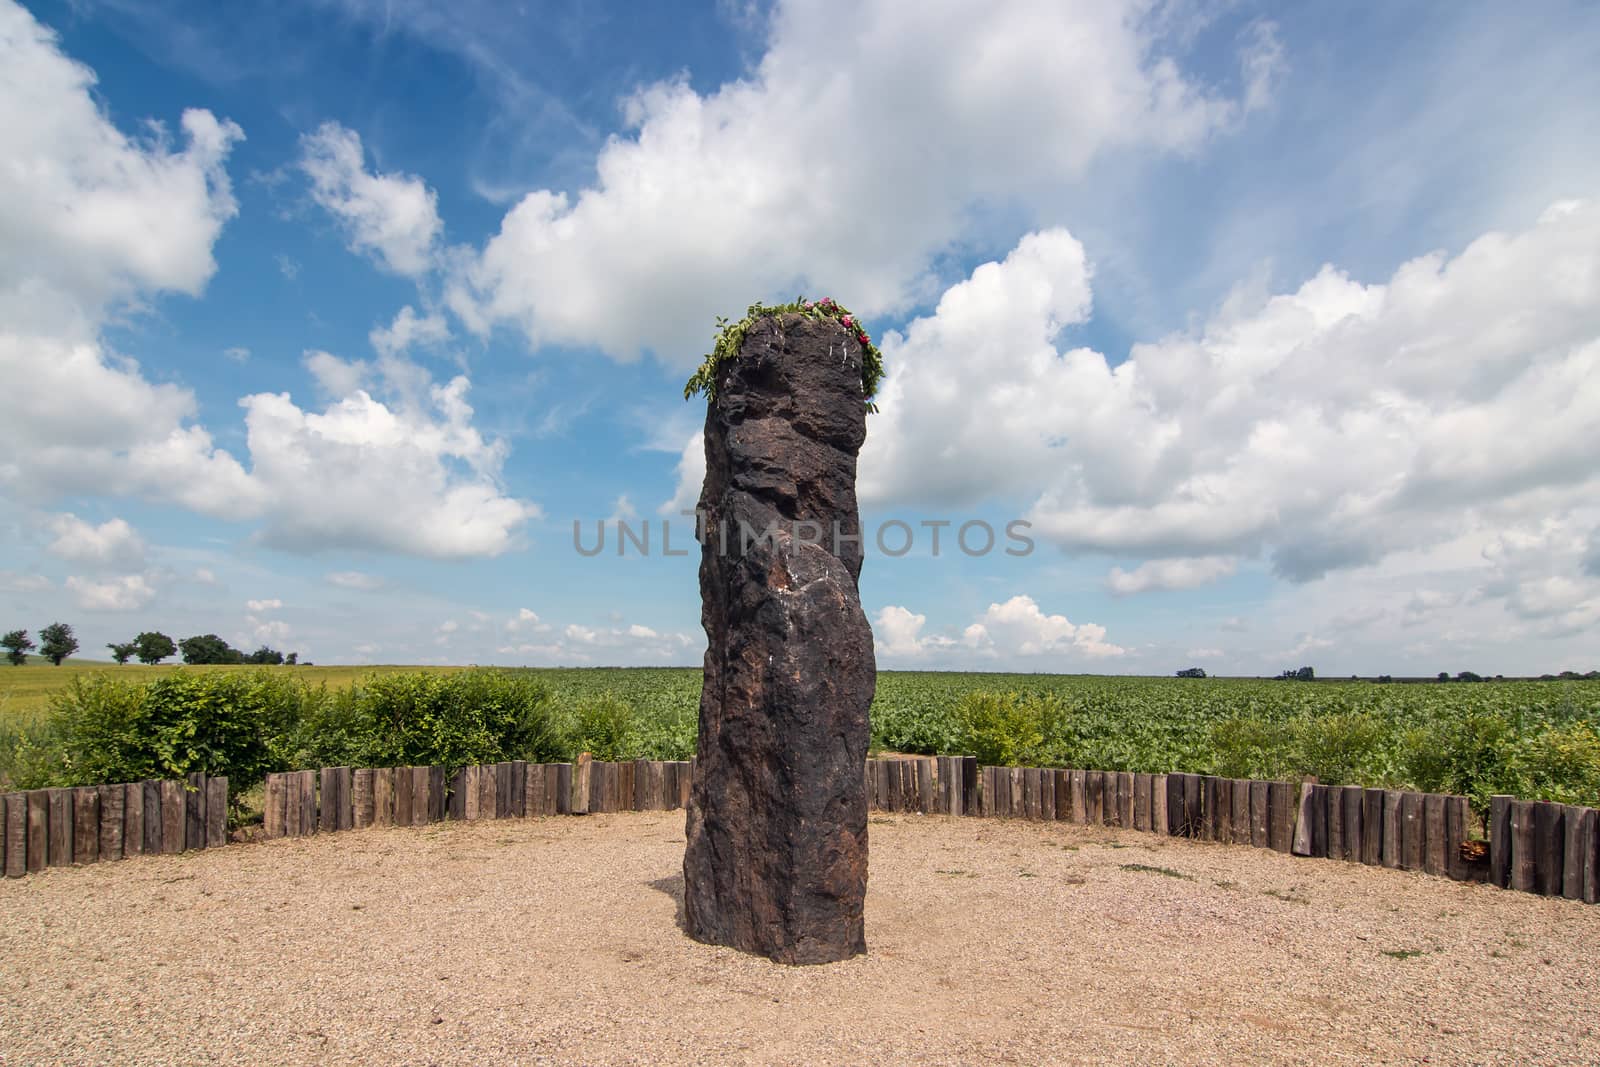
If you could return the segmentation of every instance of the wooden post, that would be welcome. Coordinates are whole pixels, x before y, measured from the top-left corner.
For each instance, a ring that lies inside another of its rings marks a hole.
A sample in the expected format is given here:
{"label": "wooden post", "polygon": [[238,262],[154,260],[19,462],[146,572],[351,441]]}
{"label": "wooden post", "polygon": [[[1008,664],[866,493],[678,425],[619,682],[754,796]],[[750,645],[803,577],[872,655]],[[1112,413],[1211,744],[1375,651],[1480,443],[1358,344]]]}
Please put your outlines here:
{"label": "wooden post", "polygon": [[1150,775],[1146,773],[1135,773],[1133,777],[1133,794],[1132,827],[1136,830],[1148,832],[1151,828],[1150,817]]}
{"label": "wooden post", "polygon": [[1015,767],[1007,768],[1010,786],[1010,798],[1008,815],[1019,818],[1025,817],[1025,808],[1023,800],[1023,769]]}
{"label": "wooden post", "polygon": [[373,825],[374,817],[374,768],[357,768],[352,772],[352,824],[354,829],[366,829]]}
{"label": "wooden post", "polygon": [[1206,823],[1211,841],[1225,844],[1231,842],[1232,834],[1232,807],[1231,784],[1228,780],[1215,776],[1207,776],[1205,798],[1209,809],[1206,815]]}
{"label": "wooden post", "polygon": [[1288,853],[1292,851],[1296,813],[1296,786],[1289,781],[1268,782],[1269,816],[1269,841],[1271,849],[1283,853]]}
{"label": "wooden post", "polygon": [[571,814],[586,814],[590,811],[589,804],[591,795],[592,759],[589,753],[581,753],[573,767],[571,800],[568,809]]}
{"label": "wooden post", "polygon": [[52,867],[72,864],[73,844],[72,822],[73,818],[71,790],[66,788],[52,788],[48,791],[48,813],[49,841],[47,865]]}
{"label": "wooden post", "polygon": [[975,756],[960,756],[961,765],[962,813],[975,816],[978,812],[978,762]]}
{"label": "wooden post", "polygon": [[[163,852],[164,834],[164,820],[162,800],[163,792],[159,781],[152,779],[141,783],[143,798],[144,820],[144,844],[143,853],[148,854],[157,854]],[[52,807],[51,815],[53,835],[56,815]],[[52,838],[52,858],[54,854],[54,842]]]}
{"label": "wooden post", "polygon": [[184,849],[205,848],[205,774],[196,773],[184,778]]}
{"label": "wooden post", "polygon": [[1583,818],[1586,837],[1586,855],[1583,874],[1583,900],[1587,903],[1600,903],[1600,812],[1586,808]]}
{"label": "wooden post", "polygon": [[1019,771],[1022,782],[1022,816],[1032,821],[1040,819],[1042,779],[1038,768],[1026,768]]}
{"label": "wooden post", "polygon": [[1537,889],[1536,846],[1534,803],[1517,800],[1512,802],[1510,831],[1511,847],[1510,889],[1534,893]]}
{"label": "wooden post", "polygon": [[1468,798],[1461,796],[1446,796],[1445,801],[1445,823],[1446,875],[1454,880],[1465,881],[1474,880],[1474,868],[1467,860],[1463,853],[1463,848],[1470,838],[1471,814]]}
{"label": "wooden post", "polygon": [[1385,790],[1383,799],[1381,861],[1384,867],[1397,869],[1403,866],[1402,830],[1403,824],[1402,810],[1404,793],[1397,790]]}
{"label": "wooden post", "polygon": [[1327,835],[1325,856],[1336,860],[1342,858],[1345,847],[1344,812],[1341,786],[1327,786],[1323,788],[1326,807],[1326,817]]}
{"label": "wooden post", "polygon": [[1593,810],[1576,805],[1565,805],[1563,815],[1565,838],[1563,849],[1563,874],[1561,895],[1567,899],[1582,900],[1583,894],[1584,868],[1593,834],[1584,824],[1585,813]]}
{"label": "wooden post", "polygon": [[1078,825],[1085,825],[1089,822],[1087,772],[1081,769],[1070,769],[1068,773],[1069,783],[1069,814],[1071,822]]}
{"label": "wooden post", "polygon": [[1369,865],[1381,865],[1384,834],[1384,794],[1382,790],[1372,789],[1364,789],[1360,791],[1362,809],[1362,835],[1360,862]]}
{"label": "wooden post", "polygon": [[494,794],[494,818],[510,818],[512,786],[513,788],[511,765],[508,761],[493,764],[495,789]]}
{"label": "wooden post", "polygon": [[1443,877],[1447,872],[1445,798],[1438,794],[1425,794],[1422,799],[1423,807],[1424,843],[1423,871],[1429,874]]}
{"label": "wooden post", "polygon": [[186,790],[183,782],[178,780],[165,780],[160,783],[162,802],[162,853],[175,854],[183,851],[186,838]]}
{"label": "wooden post", "polygon": [[1534,814],[1535,836],[1536,891],[1546,896],[1560,896],[1563,890],[1565,829],[1564,824],[1564,805],[1548,802],[1536,802]]}
{"label": "wooden post", "polygon": [[339,830],[340,791],[342,783],[340,772],[344,768],[332,767],[325,767],[320,770],[321,800],[318,811],[318,828],[320,832],[333,832]]}
{"label": "wooden post", "polygon": [[1165,776],[1166,787],[1167,833],[1172,836],[1182,836],[1184,832],[1184,792],[1183,775],[1179,773],[1170,773]]}
{"label": "wooden post", "polygon": [[1222,831],[1221,818],[1222,794],[1221,780],[1213,775],[1201,776],[1201,801],[1202,807],[1200,825],[1200,839],[1214,842],[1218,840]]}
{"label": "wooden post", "polygon": [[1249,786],[1250,821],[1249,825],[1250,843],[1253,847],[1264,848],[1272,847],[1269,831],[1269,782],[1251,780]]}
{"label": "wooden post", "polygon": [[299,795],[301,807],[300,824],[303,834],[310,835],[316,833],[318,804],[317,789],[317,773],[310,769],[299,771],[300,784]]}
{"label": "wooden post", "polygon": [[415,804],[414,789],[415,776],[411,767],[407,765],[393,768],[394,817],[393,822],[395,826],[406,827],[413,825],[414,815],[413,809]]}
{"label": "wooden post", "polygon": [[[554,765],[555,772],[554,777],[557,787],[557,795],[555,813],[564,814],[572,814],[571,801],[576,788],[573,783],[574,773],[574,766],[568,762]],[[547,783],[551,778],[550,773],[547,769]]]}
{"label": "wooden post", "polygon": [[447,794],[444,767],[437,765],[433,765],[428,768],[429,811],[428,816],[431,822],[443,821],[446,817]]}
{"label": "wooden post", "polygon": [[0,837],[3,841],[3,872],[6,877],[15,878],[24,876],[27,872],[27,798],[24,793],[14,792],[0,796]]}
{"label": "wooden post", "polygon": [[1131,828],[1133,824],[1133,798],[1134,780],[1131,772],[1117,772],[1117,800],[1118,824],[1125,828]]}
{"label": "wooden post", "polygon": [[[570,766],[565,764],[548,764],[540,766],[544,785],[543,815],[552,816],[562,813],[563,798],[570,790],[570,784],[563,784],[560,768]],[[677,776],[677,764],[663,765],[663,785],[665,802],[668,807],[674,806],[675,794],[666,791],[669,780],[675,791]]]}
{"label": "wooden post", "polygon": [[1184,788],[1184,814],[1187,837],[1200,838],[1203,832],[1204,802],[1204,789],[1202,775],[1186,773],[1182,776]]}
{"label": "wooden post", "polygon": [[228,792],[228,778],[224,776],[216,776],[207,778],[206,831],[207,847],[221,847],[227,843]]}
{"label": "wooden post", "polygon": [[1105,791],[1104,774],[1099,771],[1085,771],[1086,806],[1087,823],[1091,825],[1103,825],[1105,821],[1105,808],[1104,797]]}
{"label": "wooden post", "polygon": [[1490,800],[1489,837],[1490,858],[1489,883],[1502,888],[1511,888],[1513,832],[1512,826],[1514,797],[1507,795],[1493,795]]}
{"label": "wooden post", "polygon": [[373,826],[386,827],[394,825],[395,817],[395,768],[373,768]]}
{"label": "wooden post", "polygon": [[72,791],[73,815],[73,863],[78,864],[94,863],[98,860],[99,821],[98,816],[98,793],[95,786],[75,787]]}
{"label": "wooden post", "polygon": [[1401,794],[1400,819],[1401,866],[1407,870],[1422,870],[1426,848],[1426,831],[1423,810],[1423,795],[1413,792],[1405,792]]}
{"label": "wooden post", "polygon": [[432,768],[428,766],[415,766],[410,769],[412,778],[411,793],[412,818],[410,826],[425,826],[430,822],[434,804],[432,793]]}
{"label": "wooden post", "polygon": [[[129,783],[122,787],[124,791],[124,831],[123,840],[124,854],[128,856],[144,854],[144,792],[142,783]],[[47,819],[47,812],[41,817]],[[46,839],[47,841],[47,826],[45,826]]]}
{"label": "wooden post", "polygon": [[1321,821],[1320,814],[1316,809],[1319,798],[1316,785],[1310,782],[1304,782],[1300,787],[1293,840],[1292,851],[1293,855],[1310,857],[1315,855],[1319,837],[1325,836],[1325,823],[1320,832],[1317,824]]}
{"label": "wooden post", "polygon": [[1168,789],[1167,774],[1152,774],[1150,778],[1150,808],[1151,830],[1154,834],[1165,836],[1169,831],[1169,817],[1167,807]]}
{"label": "wooden post", "polygon": [[285,775],[280,773],[270,773],[266,776],[263,788],[263,833],[266,838],[271,839],[285,836],[286,831],[285,824],[286,813],[285,796]]}
{"label": "wooden post", "polygon": [[1252,836],[1250,793],[1250,781],[1241,779],[1230,779],[1228,783],[1230,798],[1230,820],[1231,828],[1230,843],[1238,845],[1250,845]]}
{"label": "wooden post", "polygon": [[[31,872],[40,870],[47,866],[49,857],[49,799],[47,790],[32,790],[27,793],[27,827],[26,860],[27,869]],[[142,825],[135,835],[139,840],[139,850],[142,851]],[[142,790],[139,794],[142,802]]]}
{"label": "wooden post", "polygon": [[125,788],[122,784],[98,786],[99,806],[99,856],[101,861],[121,860],[124,855],[123,839],[125,818]]}

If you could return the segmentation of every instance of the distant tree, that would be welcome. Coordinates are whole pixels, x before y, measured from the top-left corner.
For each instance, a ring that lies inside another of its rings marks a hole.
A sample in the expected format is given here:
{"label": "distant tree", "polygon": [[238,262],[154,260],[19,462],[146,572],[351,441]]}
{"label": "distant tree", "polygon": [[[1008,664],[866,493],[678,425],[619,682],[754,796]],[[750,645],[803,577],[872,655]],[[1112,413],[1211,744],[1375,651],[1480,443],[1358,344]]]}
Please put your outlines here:
{"label": "distant tree", "polygon": [[27,631],[19,629],[6,633],[0,640],[0,646],[7,650],[7,657],[10,663],[15,666],[25,665],[27,653],[36,647],[34,643],[30,638]]}
{"label": "distant tree", "polygon": [[1392,675],[1384,674],[1378,676],[1376,680],[1379,683],[1389,684],[1393,682]]}
{"label": "distant tree", "polygon": [[1483,677],[1472,671],[1463,671],[1458,673],[1457,680],[1461,682],[1480,682],[1484,681]]}
{"label": "distant tree", "polygon": [[170,657],[177,652],[177,648],[171,638],[161,632],[141,632],[134,640],[135,654],[141,662],[150,665],[158,664],[162,660]]}
{"label": "distant tree", "polygon": [[244,662],[259,665],[283,665],[284,657],[282,653],[263,645],[257,650],[244,657]]}
{"label": "distant tree", "polygon": [[185,664],[199,665],[236,664],[244,662],[243,654],[230,646],[227,642],[213,633],[185,638],[179,644]]}
{"label": "distant tree", "polygon": [[287,665],[292,666],[297,665],[298,659],[298,652],[290,652],[287,656],[285,661]]}
{"label": "distant tree", "polygon": [[105,646],[110,651],[115,662],[120,665],[124,665],[136,654],[138,646],[132,642],[125,643],[109,643]]}
{"label": "distant tree", "polygon": [[1203,668],[1195,667],[1182,669],[1177,671],[1176,676],[1180,678],[1195,678],[1202,679],[1207,677],[1207,673]]}
{"label": "distant tree", "polygon": [[79,644],[70,625],[60,622],[56,622],[42,628],[40,632],[40,653],[58,667],[63,660],[78,650]]}
{"label": "distant tree", "polygon": [[1447,671],[1440,671],[1436,679],[1440,682],[1447,682],[1451,679]]}

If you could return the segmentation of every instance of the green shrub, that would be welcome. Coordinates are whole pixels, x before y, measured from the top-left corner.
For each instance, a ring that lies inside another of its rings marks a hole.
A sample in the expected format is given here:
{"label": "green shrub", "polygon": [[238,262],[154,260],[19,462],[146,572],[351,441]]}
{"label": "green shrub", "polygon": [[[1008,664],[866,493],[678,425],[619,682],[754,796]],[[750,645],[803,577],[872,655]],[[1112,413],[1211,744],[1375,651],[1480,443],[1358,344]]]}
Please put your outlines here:
{"label": "green shrub", "polygon": [[1214,755],[1211,772],[1222,777],[1257,779],[1281,779],[1291,774],[1289,755],[1294,743],[1294,730],[1289,724],[1236,715],[1213,724],[1210,733]]}
{"label": "green shrub", "polygon": [[193,673],[179,670],[139,686],[123,683],[101,674],[76,678],[52,702],[61,754],[56,784],[71,785],[177,777],[197,772],[229,776],[232,789],[242,790],[260,782],[275,763],[273,739],[292,729],[299,718],[306,691],[297,681],[268,673]]}
{"label": "green shrub", "polygon": [[1600,805],[1600,737],[1592,726],[1584,722],[1573,722],[1567,725],[1550,728],[1532,738],[1520,754],[1522,776],[1526,783],[1525,794],[1563,803],[1590,806]]}
{"label": "green shrub", "polygon": [[1330,714],[1307,715],[1294,722],[1290,755],[1294,777],[1313,776],[1325,784],[1344,784],[1381,783],[1387,776],[1382,769],[1382,752],[1387,730],[1383,723],[1374,716],[1363,712],[1338,712]]}
{"label": "green shrub", "polygon": [[630,704],[609,691],[580,700],[574,710],[567,748],[573,756],[588,751],[596,760],[610,762],[637,758],[642,746],[637,715]]}
{"label": "green shrub", "polygon": [[954,719],[956,748],[960,753],[976,756],[980,765],[1007,766],[1031,765],[1039,759],[1044,740],[1043,704],[1036,698],[1025,698],[1014,692],[1002,693],[978,691],[964,695],[955,706]]}
{"label": "green shrub", "polygon": [[1473,710],[1451,721],[1439,720],[1405,731],[1400,742],[1400,780],[1422,792],[1438,792],[1467,796],[1480,817],[1488,811],[1490,797],[1498,793],[1515,795],[1524,788],[1523,776],[1518,769],[1518,741],[1516,728],[1506,716],[1490,712]]}
{"label": "green shrub", "polygon": [[328,693],[320,690],[281,755],[285,766],[441,766],[450,771],[462,766],[517,759],[544,762],[564,757],[560,725],[547,688],[532,675],[494,670],[471,670],[447,674],[401,673],[370,676],[350,689]]}

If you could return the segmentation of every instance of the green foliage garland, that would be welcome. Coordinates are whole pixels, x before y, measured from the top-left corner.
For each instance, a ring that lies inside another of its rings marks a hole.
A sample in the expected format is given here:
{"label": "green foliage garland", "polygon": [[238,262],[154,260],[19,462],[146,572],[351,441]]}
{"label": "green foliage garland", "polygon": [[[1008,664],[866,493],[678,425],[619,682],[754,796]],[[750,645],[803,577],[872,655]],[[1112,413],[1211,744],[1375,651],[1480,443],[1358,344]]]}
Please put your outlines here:
{"label": "green foliage garland", "polygon": [[863,349],[862,372],[863,393],[868,412],[878,411],[872,401],[884,373],[881,353],[858,318],[829,296],[813,302],[800,295],[794,302],[768,307],[759,302],[749,305],[745,319],[732,324],[724,316],[718,316],[714,347],[684,387],[685,400],[700,395],[715,401],[717,378],[725,363],[735,358],[742,346],[747,330],[763,315],[797,314],[816,320],[837,320],[854,335]]}

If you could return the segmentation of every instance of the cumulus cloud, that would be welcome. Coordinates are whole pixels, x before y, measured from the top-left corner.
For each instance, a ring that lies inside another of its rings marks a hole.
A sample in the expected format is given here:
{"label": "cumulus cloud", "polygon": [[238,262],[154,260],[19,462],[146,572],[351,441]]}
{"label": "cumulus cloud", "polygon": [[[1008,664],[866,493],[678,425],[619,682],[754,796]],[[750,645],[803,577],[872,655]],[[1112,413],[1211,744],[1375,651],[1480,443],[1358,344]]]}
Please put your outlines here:
{"label": "cumulus cloud", "polygon": [[67,561],[98,567],[127,569],[142,567],[145,555],[145,545],[133,527],[121,518],[114,518],[96,526],[70,513],[53,516],[47,527],[55,536],[46,549],[50,554]]}
{"label": "cumulus cloud", "polygon": [[311,181],[311,197],[340,223],[352,251],[369,256],[382,267],[397,274],[416,278],[431,270],[435,245],[444,227],[437,212],[436,194],[414,175],[369,173],[359,134],[330,121],[302,138],[300,166]]}
{"label": "cumulus cloud", "polygon": [[648,349],[678,366],[698,360],[711,316],[744,306],[751,293],[781,295],[821,285],[849,298],[867,316],[898,310],[929,294],[929,263],[967,232],[970,208],[979,203],[1046,204],[1102,154],[1131,147],[1188,152],[1265,100],[1278,65],[1270,26],[1245,39],[1241,98],[1226,97],[1183,71],[1142,1],[1065,5],[1048,0],[994,6],[979,20],[957,6],[795,0],[774,9],[766,52],[750,75],[702,95],[681,79],[647,86],[624,102],[625,134],[610,139],[595,161],[595,182],[575,195],[544,188],[522,197],[480,254],[455,272],[448,303],[475,330],[503,321],[521,326],[532,343],[592,344],[624,360]]}
{"label": "cumulus cloud", "polygon": [[69,576],[65,582],[65,588],[74,595],[77,606],[82,610],[98,612],[124,612],[142,609],[153,600],[156,590],[143,574],[132,574],[104,579],[93,579],[80,576]]}
{"label": "cumulus cloud", "polygon": [[1174,590],[1195,588],[1234,574],[1237,570],[1238,560],[1230,557],[1179,558],[1147,561],[1130,572],[1115,566],[1107,577],[1107,587],[1116,595],[1129,595],[1152,590]]}
{"label": "cumulus cloud", "polygon": [[1120,364],[1091,349],[1062,347],[1059,334],[1088,315],[1090,271],[1078,243],[1062,230],[1029,235],[1003,262],[986,264],[945,294],[935,313],[883,338],[890,374],[861,461],[863,499],[880,504],[1032,497],[1033,532],[1069,549],[1161,561],[1112,578],[1122,592],[1225,574],[1223,560],[1264,555],[1277,575],[1298,581],[1377,562],[1390,553],[1446,541],[1467,525],[1498,529],[1530,517],[1568,518],[1600,490],[1589,444],[1600,413],[1600,200],[1557,203],[1522,233],[1487,233],[1453,257],[1436,252],[1404,263],[1386,283],[1363,284],[1328,266],[1294,292],[1259,300],[1239,296],[1195,331],[1136,346]]}
{"label": "cumulus cloud", "polygon": [[210,248],[236,207],[223,164],[232,146],[244,136],[238,127],[203,110],[187,110],[181,117],[182,148],[175,147],[169,130],[150,123],[143,138],[126,137],[108,119],[94,95],[95,77],[90,69],[62,54],[54,34],[11,0],[0,0],[0,123],[10,164],[0,171],[0,320],[8,334],[22,337],[63,332],[80,341],[92,336],[104,309],[145,292],[172,291],[197,295],[216,269]]}
{"label": "cumulus cloud", "polygon": [[659,507],[658,513],[670,517],[676,517],[687,511],[693,511],[698,503],[705,479],[705,460],[703,431],[695,431],[683,447],[676,468],[676,486],[673,496]]}
{"label": "cumulus cloud", "polygon": [[369,342],[381,356],[391,358],[403,355],[415,346],[434,347],[449,341],[451,334],[444,316],[432,313],[419,315],[410,304],[403,306],[389,325],[376,327],[369,333]]}
{"label": "cumulus cloud", "polygon": [[249,612],[256,614],[277,610],[283,607],[282,599],[253,599],[246,602],[246,607]]}
{"label": "cumulus cloud", "polygon": [[1097,661],[1123,655],[1126,650],[1105,640],[1106,628],[1094,623],[1074,624],[1061,614],[1046,614],[1032,597],[1019,594],[1002,603],[993,603],[957,636],[924,633],[927,617],[897,604],[881,608],[874,622],[874,639],[880,657],[909,662],[937,652],[943,665],[987,663],[992,668],[995,662],[1018,663],[1048,658],[1052,667],[1083,661]]}

